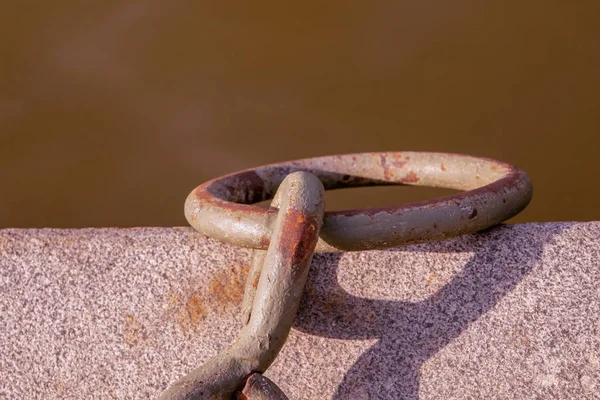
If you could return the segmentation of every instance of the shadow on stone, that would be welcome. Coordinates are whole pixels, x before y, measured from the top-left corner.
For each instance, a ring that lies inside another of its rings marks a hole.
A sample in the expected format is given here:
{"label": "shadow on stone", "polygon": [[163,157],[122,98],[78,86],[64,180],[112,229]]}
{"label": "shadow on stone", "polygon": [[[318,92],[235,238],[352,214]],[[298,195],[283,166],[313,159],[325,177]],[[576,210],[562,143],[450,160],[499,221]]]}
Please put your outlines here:
{"label": "shadow on stone", "polygon": [[[369,299],[352,296],[339,285],[337,276],[342,253],[315,254],[315,261],[325,268],[313,268],[296,323],[295,328],[310,334],[331,338],[357,340],[378,339],[375,345],[361,355],[346,373],[333,398],[338,399],[365,399],[369,398],[419,400],[420,369],[424,363],[461,334],[471,324],[490,310],[524,278],[538,263],[544,247],[559,231],[543,236],[517,235],[512,231],[501,226],[481,233],[441,242],[390,251],[472,252],[473,256],[460,272],[456,273],[438,292],[422,301],[414,302]],[[406,265],[388,265],[379,268],[407,268]],[[319,281],[319,286],[310,284]]]}

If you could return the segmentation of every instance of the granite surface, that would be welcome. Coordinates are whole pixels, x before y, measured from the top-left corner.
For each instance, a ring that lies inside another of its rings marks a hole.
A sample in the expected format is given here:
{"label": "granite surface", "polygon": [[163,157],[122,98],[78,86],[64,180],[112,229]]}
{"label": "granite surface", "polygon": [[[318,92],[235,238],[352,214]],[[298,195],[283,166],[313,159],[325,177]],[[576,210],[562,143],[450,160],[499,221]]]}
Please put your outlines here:
{"label": "granite surface", "polygon": [[[292,399],[600,399],[600,222],[509,225],[446,241],[383,251],[316,254],[297,321],[286,346],[267,374]],[[169,384],[234,341],[239,327],[240,304],[251,251],[212,241],[188,228],[140,228],[132,229],[36,230],[0,230],[0,399],[155,399]]]}

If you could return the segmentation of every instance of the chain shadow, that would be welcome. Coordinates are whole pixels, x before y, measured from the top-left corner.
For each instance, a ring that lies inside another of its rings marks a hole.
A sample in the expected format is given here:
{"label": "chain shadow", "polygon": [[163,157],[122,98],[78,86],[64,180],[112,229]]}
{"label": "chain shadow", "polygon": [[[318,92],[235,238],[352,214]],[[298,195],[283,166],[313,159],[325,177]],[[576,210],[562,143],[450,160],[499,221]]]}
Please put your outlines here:
{"label": "chain shadow", "polygon": [[[551,241],[556,232],[549,236],[534,236],[519,227],[510,229],[500,226],[481,233],[441,242],[412,247],[410,251],[462,252],[466,251],[475,253],[461,271],[436,293],[423,301],[415,302],[377,300],[352,296],[338,284],[337,275],[342,253],[316,254],[312,265],[318,264],[320,268],[312,268],[296,323],[295,328],[310,334],[337,339],[378,339],[375,345],[363,353],[346,373],[332,399],[394,399],[419,400],[420,367],[431,357],[457,337],[472,323],[491,309],[508,293],[534,268],[541,256],[545,244]],[[404,268],[404,265],[381,265],[382,268]],[[400,248],[388,251],[407,251]]]}

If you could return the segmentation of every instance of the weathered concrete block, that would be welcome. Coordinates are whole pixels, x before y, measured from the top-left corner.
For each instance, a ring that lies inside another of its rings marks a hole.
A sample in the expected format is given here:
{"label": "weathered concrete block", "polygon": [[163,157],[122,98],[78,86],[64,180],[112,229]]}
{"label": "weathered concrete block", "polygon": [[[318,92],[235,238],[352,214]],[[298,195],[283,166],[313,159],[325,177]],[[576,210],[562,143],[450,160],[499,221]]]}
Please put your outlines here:
{"label": "weathered concrete block", "polygon": [[[383,251],[319,254],[315,256],[300,313],[285,348],[267,374],[293,399],[600,399],[600,222],[528,224],[497,227],[486,232],[440,242]],[[0,399],[143,399],[157,397],[168,385],[234,341],[240,326],[239,317],[244,278],[250,259],[250,251],[215,242],[187,228],[142,228],[138,229],[0,230]]]}

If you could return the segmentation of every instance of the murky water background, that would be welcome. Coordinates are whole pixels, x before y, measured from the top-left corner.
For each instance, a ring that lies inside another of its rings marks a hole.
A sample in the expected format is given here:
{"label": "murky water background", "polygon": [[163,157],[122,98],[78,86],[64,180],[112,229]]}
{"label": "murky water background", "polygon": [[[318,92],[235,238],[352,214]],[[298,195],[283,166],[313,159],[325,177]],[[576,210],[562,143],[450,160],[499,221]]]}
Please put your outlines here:
{"label": "murky water background", "polygon": [[[114,1],[21,2],[6,3],[0,12],[0,151],[2,194],[0,198],[0,227],[184,225],[183,202],[188,192],[207,178],[270,162],[327,154],[387,150],[444,151],[486,156],[513,163],[528,171],[535,185],[534,202],[516,221],[575,220],[599,219],[597,185],[600,168],[600,23],[597,1],[458,1],[282,2]],[[442,195],[447,191],[409,188],[375,188],[328,194],[328,209],[387,205]]]}

